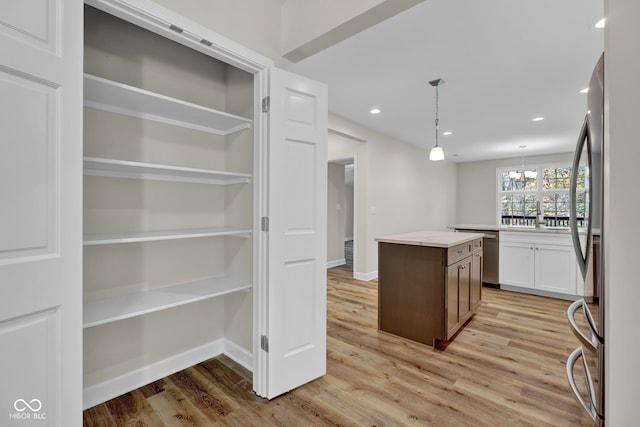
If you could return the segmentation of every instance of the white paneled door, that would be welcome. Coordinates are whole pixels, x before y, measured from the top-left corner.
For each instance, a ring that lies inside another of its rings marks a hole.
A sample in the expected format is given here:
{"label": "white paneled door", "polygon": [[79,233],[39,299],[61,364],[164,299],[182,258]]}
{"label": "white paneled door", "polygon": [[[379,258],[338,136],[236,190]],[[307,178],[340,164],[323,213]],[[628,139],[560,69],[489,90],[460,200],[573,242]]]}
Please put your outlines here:
{"label": "white paneled door", "polygon": [[77,0],[1,0],[0,5],[0,376],[0,426],[79,426],[82,422],[81,284],[82,184],[82,43],[83,1]]}
{"label": "white paneled door", "polygon": [[261,357],[267,357],[267,397],[272,398],[325,374],[326,370],[326,259],[327,143],[327,107],[328,97],[326,85],[274,68],[271,75],[270,97],[269,166],[268,299],[268,321],[265,335],[268,339],[268,353],[262,351]]}

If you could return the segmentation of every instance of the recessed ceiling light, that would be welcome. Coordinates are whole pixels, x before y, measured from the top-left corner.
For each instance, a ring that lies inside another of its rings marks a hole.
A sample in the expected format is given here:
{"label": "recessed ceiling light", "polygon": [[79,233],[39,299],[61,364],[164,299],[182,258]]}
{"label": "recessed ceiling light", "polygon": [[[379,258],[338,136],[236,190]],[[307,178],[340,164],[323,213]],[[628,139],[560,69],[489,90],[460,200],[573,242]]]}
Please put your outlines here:
{"label": "recessed ceiling light", "polygon": [[581,90],[580,89],[579,93],[584,94],[588,93],[589,89],[590,88],[585,88]]}
{"label": "recessed ceiling light", "polygon": [[605,26],[605,22],[606,18],[603,18],[595,24],[595,27],[598,28],[604,28]]}
{"label": "recessed ceiling light", "polygon": [[377,108],[374,108],[370,110],[370,113],[373,114],[378,114],[382,111],[381,110]]}
{"label": "recessed ceiling light", "polygon": [[446,131],[442,133],[444,134],[442,135],[447,136],[452,135],[452,132],[450,131]]}
{"label": "recessed ceiling light", "polygon": [[536,122],[544,120],[544,117],[536,117],[532,119],[531,120],[531,121]]}

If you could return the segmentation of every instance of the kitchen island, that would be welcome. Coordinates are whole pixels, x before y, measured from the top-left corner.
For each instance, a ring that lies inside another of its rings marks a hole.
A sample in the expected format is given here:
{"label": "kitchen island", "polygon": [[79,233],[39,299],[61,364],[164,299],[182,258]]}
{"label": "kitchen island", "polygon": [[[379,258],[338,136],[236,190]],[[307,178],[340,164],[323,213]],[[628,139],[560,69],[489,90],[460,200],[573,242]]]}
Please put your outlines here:
{"label": "kitchen island", "polygon": [[432,231],[416,232],[378,237],[379,272],[378,277],[379,288],[378,323],[379,330],[433,346],[439,341],[449,341],[475,313],[480,302],[482,290],[482,261],[483,233],[471,233]]}

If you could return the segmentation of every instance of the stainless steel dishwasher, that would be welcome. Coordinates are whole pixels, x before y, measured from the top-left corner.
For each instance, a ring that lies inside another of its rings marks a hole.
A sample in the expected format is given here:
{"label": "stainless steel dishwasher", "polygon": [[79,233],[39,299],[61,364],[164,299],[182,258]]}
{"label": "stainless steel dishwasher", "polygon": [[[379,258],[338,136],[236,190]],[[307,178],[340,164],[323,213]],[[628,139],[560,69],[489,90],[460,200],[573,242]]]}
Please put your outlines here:
{"label": "stainless steel dishwasher", "polygon": [[492,230],[466,229],[460,228],[455,228],[456,231],[465,232],[484,233],[483,244],[483,284],[499,288],[499,232]]}

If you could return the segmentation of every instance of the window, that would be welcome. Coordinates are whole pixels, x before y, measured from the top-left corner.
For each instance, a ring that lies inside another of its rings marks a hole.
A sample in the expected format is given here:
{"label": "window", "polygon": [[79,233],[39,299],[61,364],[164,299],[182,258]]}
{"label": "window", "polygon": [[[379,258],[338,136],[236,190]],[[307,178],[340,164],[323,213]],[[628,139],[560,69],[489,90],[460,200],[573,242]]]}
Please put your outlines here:
{"label": "window", "polygon": [[[569,227],[569,191],[571,175],[571,167],[564,165],[549,165],[547,166],[530,166],[524,169],[515,167],[498,169],[498,223],[509,226],[535,226],[537,215],[541,214],[546,225],[556,227]],[[588,180],[588,168],[583,165],[578,168],[577,203],[577,212],[578,226],[583,228],[588,207],[586,188]]]}

